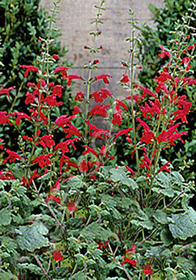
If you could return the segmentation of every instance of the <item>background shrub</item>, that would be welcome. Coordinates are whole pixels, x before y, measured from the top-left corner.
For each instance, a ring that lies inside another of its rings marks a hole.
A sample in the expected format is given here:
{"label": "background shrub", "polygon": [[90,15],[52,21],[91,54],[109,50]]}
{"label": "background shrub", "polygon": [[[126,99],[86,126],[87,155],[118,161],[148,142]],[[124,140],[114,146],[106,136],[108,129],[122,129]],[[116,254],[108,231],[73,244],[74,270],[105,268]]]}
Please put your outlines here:
{"label": "background shrub", "polygon": [[[27,83],[27,78],[24,78],[22,69],[18,65],[33,65],[38,66],[43,42],[41,42],[40,38],[47,39],[50,32],[50,38],[53,42],[50,47],[51,55],[55,54],[59,56],[59,59],[65,56],[67,50],[65,47],[61,48],[61,44],[59,40],[61,33],[57,28],[50,28],[50,17],[51,17],[45,9],[40,8],[40,0],[34,0],[30,1],[26,0],[11,0],[13,1],[2,0],[0,3],[0,16],[1,20],[0,24],[1,44],[1,61],[4,65],[0,65],[0,73],[1,71],[0,82],[1,88],[7,88],[15,86],[16,90],[10,92],[11,97],[11,101],[3,95],[0,96],[0,110],[10,112],[12,109],[25,112],[27,110],[24,106],[25,95],[28,90]],[[64,106],[56,111],[57,116],[66,112],[71,112],[72,104],[72,100],[71,93],[67,91],[66,83],[63,83],[63,98]],[[14,129],[7,128],[6,131],[0,130],[0,137],[4,138],[15,147],[15,140],[18,139],[18,132]],[[33,71],[28,78],[28,82],[35,81],[35,74]],[[68,67],[68,63],[66,60],[62,63]]]}

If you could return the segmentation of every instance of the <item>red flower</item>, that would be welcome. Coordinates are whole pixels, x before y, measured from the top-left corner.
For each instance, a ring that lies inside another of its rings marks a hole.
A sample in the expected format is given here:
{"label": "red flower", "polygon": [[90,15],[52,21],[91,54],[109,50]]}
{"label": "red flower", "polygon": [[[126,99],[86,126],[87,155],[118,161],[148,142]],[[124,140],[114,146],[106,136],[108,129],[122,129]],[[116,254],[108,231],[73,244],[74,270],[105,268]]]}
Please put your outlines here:
{"label": "red flower", "polygon": [[[78,75],[68,75],[67,79],[68,77],[68,86],[70,86],[72,82],[73,79],[82,79],[82,77]],[[63,76],[62,79],[64,78]]]}
{"label": "red flower", "polygon": [[[135,175],[135,173],[133,169],[126,165],[125,164],[126,169],[134,175]],[[129,251],[132,247],[128,249]],[[133,244],[133,246],[134,246],[134,245]],[[128,254],[128,253],[127,252],[127,254]]]}
{"label": "red flower", "polygon": [[133,245],[128,249],[126,250],[126,254],[132,254],[130,255],[135,254],[135,245]]}
{"label": "red flower", "polygon": [[1,111],[0,114],[0,124],[6,124],[8,122],[10,125],[11,123],[9,121],[8,116],[6,116],[7,112],[8,111]]}
{"label": "red flower", "polygon": [[45,201],[47,204],[50,199],[51,199],[56,202],[59,203],[60,203],[61,200],[60,197],[57,196],[56,198],[54,195],[47,193],[48,197]]}
{"label": "red flower", "polygon": [[107,105],[105,106],[95,106],[89,113],[89,115],[96,116],[96,115],[100,115],[104,118],[108,117],[107,116],[107,111],[110,106],[111,105]]}
{"label": "red flower", "polygon": [[75,115],[81,113],[81,110],[76,106],[72,107],[74,108],[74,110],[72,114]]}
{"label": "red flower", "polygon": [[26,94],[25,104],[28,105],[26,104],[30,104],[34,103],[35,97],[34,95],[28,92]]}
{"label": "red flower", "polygon": [[63,105],[63,102],[57,102],[56,98],[56,94],[52,94],[48,96],[44,99],[44,102],[46,102],[48,106],[58,107],[59,106]]}
{"label": "red flower", "polygon": [[170,166],[171,162],[169,161],[163,165],[158,171],[158,173],[164,170],[169,171],[170,171]]}
{"label": "red flower", "polygon": [[133,265],[134,266],[136,266],[137,262],[133,259],[131,259],[127,257],[123,256],[124,257],[124,261],[121,262],[122,267],[125,263],[129,263]]}
{"label": "red flower", "polygon": [[88,171],[89,167],[89,163],[88,165],[89,161],[88,163],[85,159],[83,159],[80,164],[79,166],[79,170],[82,171]]}
{"label": "red flower", "polygon": [[97,241],[98,249],[103,250],[106,248],[109,242],[109,240],[105,242],[105,244],[99,241],[98,243]]}
{"label": "red flower", "polygon": [[108,78],[110,77],[110,78],[113,76],[105,74],[100,74],[102,75],[98,75],[95,79],[96,80],[103,79],[103,81],[105,84],[109,84],[109,82]]}
{"label": "red flower", "polygon": [[84,152],[82,153],[85,154],[92,153],[93,154],[97,157],[98,157],[98,153],[92,148],[86,145],[84,147],[86,148]]}
{"label": "red flower", "polygon": [[140,86],[139,89],[142,89],[144,92],[142,96],[143,97],[147,96],[146,95],[146,94],[151,96],[156,97],[156,96],[153,92],[146,88],[142,86]]}
{"label": "red flower", "polygon": [[[88,122],[87,123],[89,126],[90,132],[91,133],[89,134],[95,138],[100,138],[104,139],[102,138],[106,139],[109,138],[109,130],[100,129],[94,125],[93,125]],[[92,129],[93,132],[91,132]]]}
{"label": "red flower", "polygon": [[119,126],[120,125],[123,118],[121,114],[121,112],[124,112],[122,110],[118,110],[113,116],[112,120],[112,124],[115,124],[113,125],[117,124]]}
{"label": "red flower", "polygon": [[67,115],[63,115],[63,116],[58,117],[55,122],[56,125],[62,127],[63,129],[63,126],[68,124],[71,120],[75,118],[75,116],[70,116],[68,117]]}
{"label": "red flower", "polygon": [[3,149],[3,143],[4,145],[3,140],[3,139],[0,138],[0,149]]}
{"label": "red flower", "polygon": [[27,77],[30,70],[31,71],[36,71],[36,72],[40,70],[36,67],[32,65],[21,65],[18,67],[25,68],[26,68],[26,70],[24,74],[24,77]]}
{"label": "red flower", "polygon": [[75,200],[71,201],[67,203],[68,207],[68,211],[71,213],[77,210],[77,208],[75,204]]}
{"label": "red flower", "polygon": [[38,163],[40,167],[42,167],[46,165],[50,165],[51,163],[50,159],[48,158],[52,155],[54,154],[52,153],[48,153],[50,154],[40,155],[36,157],[32,160],[32,163],[36,163],[36,162]]}
{"label": "red flower", "polygon": [[16,158],[21,159],[21,156],[17,153],[8,149],[5,149],[6,151],[9,155],[6,159],[3,160],[3,163],[5,163],[9,160],[10,163],[14,162],[16,159]]}
{"label": "red flower", "polygon": [[62,93],[62,90],[63,86],[61,85],[55,85],[52,89],[53,94],[54,94],[59,97],[61,97]]}
{"label": "red flower", "polygon": [[75,98],[76,101],[82,102],[84,98],[84,96],[83,92],[77,92]]}
{"label": "red flower", "polygon": [[159,55],[158,53],[158,57],[163,58],[166,56],[168,56],[170,59],[171,55],[169,51],[165,51],[165,49],[162,45],[158,46],[162,49],[162,51]]}
{"label": "red flower", "polygon": [[63,259],[63,257],[61,253],[61,250],[56,250],[52,252],[54,256],[55,261],[58,261]]}
{"label": "red flower", "polygon": [[70,68],[70,67],[59,66],[53,71],[56,72],[60,71],[63,76],[63,78],[67,78],[68,76],[66,70]]}
{"label": "red flower", "polygon": [[153,272],[153,271],[150,264],[147,264],[143,265],[143,267],[145,276],[146,275],[152,274]]}
{"label": "red flower", "polygon": [[121,101],[117,99],[116,98],[117,105],[116,103],[116,108],[118,111],[120,107],[121,107],[127,111],[128,113],[128,109],[126,105]]}
{"label": "red flower", "polygon": [[81,136],[81,135],[80,131],[74,126],[69,124],[66,126],[68,126],[67,128],[63,128],[64,133],[67,134],[66,137],[66,138],[70,138],[72,136]]}
{"label": "red flower", "polygon": [[15,90],[15,87],[12,87],[8,88],[4,88],[0,89],[0,96],[2,94],[6,94],[10,100],[11,98],[9,92],[9,91],[14,90]]}
{"label": "red flower", "polygon": [[95,91],[92,95],[91,93],[91,97],[94,97],[95,101],[95,102],[99,103],[97,102],[103,102],[103,100],[107,98],[109,96],[111,96],[111,94],[109,90],[105,89],[101,89],[100,91]]}
{"label": "red flower", "polygon": [[55,145],[55,143],[53,139],[52,140],[53,136],[54,135],[46,135],[42,136],[39,140],[39,142],[44,148],[47,147],[49,148]]}
{"label": "red flower", "polygon": [[54,54],[53,57],[54,59],[58,60],[59,59],[59,55]]}
{"label": "red flower", "polygon": [[124,74],[123,72],[123,78],[119,81],[122,83],[128,83],[130,80],[129,76]]}
{"label": "red flower", "polygon": [[27,114],[20,112],[15,112],[9,115],[12,116],[16,115],[17,117],[15,121],[15,123],[18,127],[19,126],[22,118],[26,119],[30,121],[31,121],[31,119]]}
{"label": "red flower", "polygon": [[129,129],[125,129],[120,131],[115,135],[115,139],[120,136],[125,135],[129,136],[128,135],[128,133],[132,130],[134,129],[130,128],[127,128]]}
{"label": "red flower", "polygon": [[69,145],[73,145],[72,146],[75,150],[76,148],[73,142],[77,140],[77,138],[73,138],[75,139],[70,139],[66,141],[61,142],[56,145],[55,150],[59,149],[61,150],[63,154],[70,151],[68,147]]}

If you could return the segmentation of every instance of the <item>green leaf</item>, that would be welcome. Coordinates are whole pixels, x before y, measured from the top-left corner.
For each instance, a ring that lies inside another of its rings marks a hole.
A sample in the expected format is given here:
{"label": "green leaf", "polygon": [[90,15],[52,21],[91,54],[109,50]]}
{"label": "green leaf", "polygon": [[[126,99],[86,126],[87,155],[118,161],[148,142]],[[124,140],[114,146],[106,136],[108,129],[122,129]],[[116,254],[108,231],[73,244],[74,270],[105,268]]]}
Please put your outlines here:
{"label": "green leaf", "polygon": [[186,213],[177,215],[173,214],[171,219],[169,219],[172,223],[169,224],[169,228],[171,233],[174,238],[177,238],[185,240],[189,237],[192,237],[196,235],[196,223],[192,221],[192,220],[190,217],[190,212]]}
{"label": "green leaf", "polygon": [[138,188],[138,187],[137,183],[132,179],[133,178],[127,177],[125,170],[124,172],[124,167],[119,167],[117,168],[112,168],[110,171],[111,175],[110,179],[115,182],[119,182],[123,185],[125,185],[132,188],[133,190],[137,188]]}
{"label": "green leaf", "polygon": [[159,223],[163,224],[167,224],[168,220],[167,222],[167,216],[165,212],[164,214],[164,212],[160,210],[156,210],[156,211],[153,216]]}
{"label": "green leaf", "polygon": [[36,265],[27,263],[20,263],[22,264],[18,264],[18,267],[23,270],[26,269],[27,269],[36,274],[42,274],[42,272],[41,268]]}
{"label": "green leaf", "polygon": [[0,275],[0,279],[3,280],[18,280],[18,278],[10,272],[1,272]]}
{"label": "green leaf", "polygon": [[69,179],[67,184],[68,184],[69,187],[73,189],[78,189],[83,187],[84,186],[84,182],[82,181],[82,177],[78,175],[76,176],[75,176]]}
{"label": "green leaf", "polygon": [[22,250],[27,250],[31,252],[42,247],[45,247],[49,245],[49,243],[48,238],[44,237],[43,235],[47,234],[48,232],[47,228],[41,223],[35,223],[35,224],[28,226],[19,226],[19,231],[16,232],[20,234],[17,237],[17,242],[19,246]]}
{"label": "green leaf", "polygon": [[173,243],[173,238],[168,228],[164,228],[161,232],[160,235],[161,239],[165,246],[168,246]]}
{"label": "green leaf", "polygon": [[11,222],[11,213],[8,209],[4,208],[0,210],[0,225],[1,225],[5,226],[10,224]]}
{"label": "green leaf", "polygon": [[86,275],[81,271],[75,274],[75,275],[70,278],[70,280],[87,280],[88,279]]}

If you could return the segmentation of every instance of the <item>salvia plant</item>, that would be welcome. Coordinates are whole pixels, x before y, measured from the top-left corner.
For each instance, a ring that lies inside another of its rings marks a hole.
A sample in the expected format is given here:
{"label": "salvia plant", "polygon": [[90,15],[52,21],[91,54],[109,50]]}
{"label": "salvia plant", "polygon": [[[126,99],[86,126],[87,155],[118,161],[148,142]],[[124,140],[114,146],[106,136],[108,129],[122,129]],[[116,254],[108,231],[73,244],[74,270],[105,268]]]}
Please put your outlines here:
{"label": "salvia plant", "polygon": [[[8,126],[16,128],[20,133],[17,140],[18,149],[14,151],[0,138],[1,159],[0,184],[0,279],[7,279],[69,279],[73,280],[94,279],[107,280],[142,279],[196,279],[195,260],[196,211],[189,205],[194,189],[194,183],[185,181],[180,169],[175,170],[171,162],[162,158],[162,153],[186,138],[186,132],[181,130],[182,124],[187,123],[187,118],[192,106],[185,94],[179,94],[181,89],[190,90],[196,81],[190,74],[191,60],[194,55],[195,45],[191,43],[192,37],[187,38],[187,57],[179,48],[166,49],[161,45],[160,56],[169,56],[169,61],[160,71],[155,78],[157,86],[154,91],[134,83],[134,62],[135,48],[134,31],[129,39],[130,43],[127,60],[123,61],[124,71],[118,85],[127,89],[127,96],[122,100],[115,98],[107,88],[111,78],[111,74],[105,73],[95,76],[94,71],[98,66],[97,53],[103,48],[96,43],[100,33],[101,16],[104,10],[104,0],[96,7],[97,15],[93,23],[95,27],[91,34],[93,44],[84,47],[90,54],[90,62],[86,65],[89,75],[86,80],[76,73],[70,75],[68,67],[56,65],[55,57],[50,54],[51,39],[42,39],[41,61],[37,66],[25,64],[20,66],[21,72],[27,79],[31,72],[37,73],[38,82],[28,82],[28,91],[25,98],[25,106],[29,106],[27,113],[16,111],[0,111],[0,124],[4,129]],[[64,104],[61,99],[63,88],[61,80],[69,87],[76,78],[86,85],[86,92],[78,91],[74,97],[76,104],[72,113],[56,116],[55,110]],[[130,151],[131,165],[120,165],[116,163],[115,152],[116,143],[119,138],[124,138],[124,143]],[[109,123],[107,129],[95,126],[95,118],[102,118]],[[93,92],[91,86],[101,80],[103,87]],[[10,88],[0,90],[0,94],[10,98]],[[122,129],[120,124],[127,119],[127,126]],[[30,124],[31,132],[27,129]],[[77,154],[78,143],[80,150]],[[92,102],[96,105],[90,106]]]}
{"label": "salvia plant", "polygon": [[[190,37],[189,43],[193,44],[195,39],[192,35],[196,27],[196,15],[195,2],[190,0],[181,1],[183,0],[174,1],[176,0],[164,0],[164,7],[159,9],[154,6],[156,5],[148,5],[153,15],[153,20],[156,26],[154,30],[149,26],[145,24],[141,27],[135,26],[139,29],[141,41],[138,44],[138,53],[137,55],[143,68],[139,73],[138,78],[143,85],[149,88],[156,88],[156,82],[154,78],[161,67],[169,61],[169,57],[160,55],[160,45],[164,45],[164,47],[170,49],[177,48],[183,52],[185,57],[189,55],[190,51],[186,47],[186,40]],[[173,161],[174,164],[183,166],[185,161],[193,161],[196,156],[196,148],[195,150],[196,136],[195,132],[196,130],[195,114],[196,110],[196,97],[194,85],[192,85],[192,89],[188,91],[181,89],[181,94],[186,94],[188,99],[192,104],[191,112],[188,117],[188,124],[182,129],[186,129],[188,133],[184,144],[179,143],[167,153],[167,158]],[[194,172],[195,168],[193,164],[189,169],[184,170],[183,173],[187,180],[192,179],[196,179]],[[195,70],[195,58],[192,57],[191,67],[190,71],[192,71],[191,75],[195,76],[194,68]]]}

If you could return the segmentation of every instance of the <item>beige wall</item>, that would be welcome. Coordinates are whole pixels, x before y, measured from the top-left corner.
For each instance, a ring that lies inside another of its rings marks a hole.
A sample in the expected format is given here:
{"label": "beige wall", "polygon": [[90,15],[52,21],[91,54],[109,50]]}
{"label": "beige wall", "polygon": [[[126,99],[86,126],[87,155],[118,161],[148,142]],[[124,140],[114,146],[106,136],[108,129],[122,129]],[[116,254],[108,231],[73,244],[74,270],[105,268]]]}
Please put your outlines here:
{"label": "beige wall", "polygon": [[[104,11],[102,17],[104,24],[99,26],[102,33],[100,37],[100,44],[103,45],[103,50],[101,51],[99,69],[95,71],[95,75],[106,73],[111,74],[113,78],[108,88],[117,96],[119,95],[119,90],[116,83],[120,78],[123,72],[121,65],[121,61],[127,59],[128,55],[127,51],[130,45],[124,40],[130,35],[131,29],[128,21],[130,20],[129,13],[130,8],[135,12],[135,18],[141,24],[146,22],[153,27],[152,15],[148,8],[149,3],[155,4],[158,7],[163,7],[164,3],[164,0],[106,0],[104,6],[106,10]],[[61,27],[62,33],[61,41],[69,50],[67,57],[68,60],[73,62],[74,67],[70,72],[87,77],[87,70],[83,69],[83,65],[89,62],[89,52],[84,49],[84,45],[91,44],[92,40],[88,33],[96,28],[89,23],[95,18],[97,10],[94,5],[99,4],[101,0],[61,0],[60,7],[60,11],[57,17],[57,26]],[[51,9],[53,1],[51,0],[42,0],[41,2],[42,6],[49,10]],[[98,82],[95,88],[104,86],[102,82]],[[80,90],[77,82],[74,91]]]}

